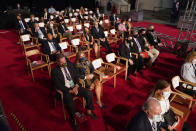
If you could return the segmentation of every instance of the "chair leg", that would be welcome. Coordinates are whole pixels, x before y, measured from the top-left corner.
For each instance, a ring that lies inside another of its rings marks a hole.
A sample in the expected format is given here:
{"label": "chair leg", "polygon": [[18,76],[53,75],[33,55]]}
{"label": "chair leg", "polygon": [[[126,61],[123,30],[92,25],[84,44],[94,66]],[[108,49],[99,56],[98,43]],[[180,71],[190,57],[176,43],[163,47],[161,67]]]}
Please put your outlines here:
{"label": "chair leg", "polygon": [[34,83],[35,81],[33,71],[34,70],[30,69],[31,71],[31,73],[32,77]]}
{"label": "chair leg", "polygon": [[114,77],[114,88],[116,88],[116,74]]}
{"label": "chair leg", "polygon": [[90,60],[90,49],[88,52],[88,60]]}
{"label": "chair leg", "polygon": [[128,69],[126,69],[125,74],[125,80],[127,80],[127,77]]}
{"label": "chair leg", "polygon": [[50,77],[51,75],[51,67],[52,66],[48,65],[48,71]]}
{"label": "chair leg", "polygon": [[83,108],[87,107],[86,106],[86,100],[83,98],[82,97],[83,101]]}
{"label": "chair leg", "polygon": [[62,100],[62,108],[64,116],[65,121],[66,120],[66,116],[64,107],[64,103],[62,99],[61,102]]}

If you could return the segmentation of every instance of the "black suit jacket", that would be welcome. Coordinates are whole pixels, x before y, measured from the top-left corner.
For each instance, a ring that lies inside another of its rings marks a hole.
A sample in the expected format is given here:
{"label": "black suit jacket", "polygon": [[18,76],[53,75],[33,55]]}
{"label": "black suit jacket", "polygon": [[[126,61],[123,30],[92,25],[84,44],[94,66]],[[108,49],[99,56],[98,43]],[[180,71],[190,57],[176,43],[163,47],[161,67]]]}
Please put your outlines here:
{"label": "black suit jacket", "polygon": [[[43,27],[39,27],[39,28],[43,34],[46,39],[47,34],[45,28]],[[37,31],[34,30],[36,29],[32,30],[33,36],[38,38],[39,35]]]}
{"label": "black suit jacket", "polygon": [[159,45],[157,44],[160,43],[160,40],[157,36],[157,42],[155,41],[154,40],[153,36],[150,31],[147,31],[146,33],[146,37],[150,45],[155,46]]}
{"label": "black suit jacket", "polygon": [[[66,26],[65,25],[65,24],[59,24],[58,29],[58,30],[63,36],[63,32],[64,34],[66,30],[68,30]],[[65,29],[65,31],[62,26],[63,25],[64,25]]]}
{"label": "black suit jacket", "polygon": [[[64,76],[59,65],[56,66],[56,67],[52,69],[52,79],[55,85],[56,89],[60,90],[64,93],[69,93],[69,88],[66,87],[65,84]],[[74,83],[74,84],[78,84],[80,86],[78,78],[78,74],[76,69],[72,63],[66,58],[67,64],[67,68],[69,72]]]}
{"label": "black suit jacket", "polygon": [[113,15],[110,16],[110,21],[117,21],[117,16],[115,16],[115,19]]}
{"label": "black suit jacket", "polygon": [[31,28],[31,30],[34,30],[34,24],[39,22],[36,20],[32,21],[31,19],[28,24],[29,24],[29,28]]}
{"label": "black suit jacket", "polygon": [[[48,43],[48,40],[44,40],[46,41],[43,41],[42,51],[44,54],[51,55],[51,51]],[[61,48],[57,42],[57,41],[53,39],[52,42],[53,42],[55,47],[56,47],[57,51],[60,51],[61,53]]]}
{"label": "black suit jacket", "polygon": [[126,43],[123,43],[119,45],[119,50],[120,56],[128,59],[133,59],[134,58],[134,54],[132,58],[130,57],[130,53],[133,52],[134,52],[133,46],[132,48],[130,44],[130,48],[129,48],[124,44]]}
{"label": "black suit jacket", "polygon": [[[16,29],[19,30],[22,28],[19,22],[20,21],[16,19],[15,24]],[[28,26],[24,20],[22,18],[22,22],[25,28],[26,28],[27,30]]]}
{"label": "black suit jacket", "polygon": [[[144,47],[145,41],[144,42],[143,38],[141,38],[140,36],[136,38],[138,41],[141,47],[142,53],[144,51]],[[133,45],[134,51],[135,53],[139,53],[139,49],[134,39],[133,40]]]}
{"label": "black suit jacket", "polygon": [[91,32],[94,38],[97,39],[101,38],[105,38],[104,30],[103,27],[102,28],[99,24],[99,28],[98,26],[99,30],[99,33],[97,30],[94,25],[93,28],[92,26]]}
{"label": "black suit jacket", "polygon": [[[126,131],[153,131],[152,128],[151,124],[145,112],[143,111],[141,111],[137,113],[128,124]],[[157,122],[157,131],[161,131],[159,124]]]}

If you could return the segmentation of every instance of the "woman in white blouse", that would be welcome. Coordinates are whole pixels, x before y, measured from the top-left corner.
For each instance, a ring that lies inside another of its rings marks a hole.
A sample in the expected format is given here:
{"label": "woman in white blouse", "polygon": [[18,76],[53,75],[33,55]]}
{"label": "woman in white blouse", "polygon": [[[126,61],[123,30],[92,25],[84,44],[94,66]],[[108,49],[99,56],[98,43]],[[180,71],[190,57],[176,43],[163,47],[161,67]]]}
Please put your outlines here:
{"label": "woman in white blouse", "polygon": [[[169,99],[171,92],[171,88],[169,87],[171,87],[170,83],[164,80],[159,80],[156,84],[154,88],[150,97],[152,97],[158,100],[160,103],[162,111],[161,114],[162,119],[161,126],[165,129],[171,131],[173,130],[173,128],[169,121],[167,121],[168,113],[169,115],[169,116],[173,117],[174,120],[178,121],[179,117],[176,115],[174,113],[170,108],[170,104]],[[192,130],[190,126],[186,123],[184,123],[182,131],[190,131]]]}
{"label": "woman in white blouse", "polygon": [[182,65],[181,70],[181,75],[184,80],[187,81],[194,83],[196,83],[196,51],[192,52],[188,54],[184,64]]}

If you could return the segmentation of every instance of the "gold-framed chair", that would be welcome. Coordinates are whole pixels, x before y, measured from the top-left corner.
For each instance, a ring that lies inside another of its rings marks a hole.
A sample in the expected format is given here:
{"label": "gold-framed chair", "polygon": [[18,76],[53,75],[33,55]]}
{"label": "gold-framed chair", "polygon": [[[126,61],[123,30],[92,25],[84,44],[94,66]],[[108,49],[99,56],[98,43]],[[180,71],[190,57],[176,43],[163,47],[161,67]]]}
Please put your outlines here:
{"label": "gold-framed chair", "polygon": [[83,52],[88,54],[88,60],[90,60],[90,54],[92,49],[90,49],[90,46],[88,42],[86,41],[81,41],[80,37],[78,38],[72,39],[71,42],[73,49],[73,51],[74,49],[76,54],[79,50],[79,48],[82,48],[80,50]]}
{"label": "gold-framed chair", "polygon": [[69,44],[68,41],[64,41],[66,42],[60,42],[59,44],[60,48],[61,46],[62,52],[66,57],[70,59],[75,56],[76,56],[76,53],[72,51],[71,47],[73,46]]}
{"label": "gold-framed chair", "polygon": [[20,40],[22,47],[23,51],[26,52],[26,50],[31,48],[38,47],[39,49],[38,40],[38,39],[34,37],[33,37],[29,34],[25,34],[20,36]]}
{"label": "gold-framed chair", "polygon": [[[181,80],[179,76],[174,76],[171,81],[172,83],[173,90],[178,93],[184,95],[180,98],[184,98],[182,99],[181,100],[181,101],[184,100],[183,102],[187,104],[189,105],[187,105],[189,109],[192,109],[193,105],[194,107],[195,101],[195,96],[191,96],[181,91],[179,87],[180,87],[180,83],[188,84],[191,85],[196,86],[194,83],[189,82]],[[176,99],[175,98],[175,95],[174,95],[171,100],[173,101],[176,100],[179,100],[179,99],[176,98]]]}
{"label": "gold-framed chair", "polygon": [[93,59],[92,64],[95,70],[94,72],[98,77],[102,85],[104,84],[102,83],[104,83],[111,79],[114,79],[113,84],[114,82],[114,89],[116,86],[116,70],[117,70],[115,65],[110,63],[104,63],[102,59],[103,58],[99,58],[94,60]]}
{"label": "gold-framed chair", "polygon": [[[116,73],[117,75],[123,72],[125,72],[125,80],[127,80],[128,66],[128,59],[122,57],[118,57],[114,54],[116,53],[109,53],[111,54],[107,54],[106,57],[106,61],[109,63],[114,64],[115,67],[116,65]],[[122,64],[121,61],[124,61],[125,63],[126,64]]]}
{"label": "gold-framed chair", "polygon": [[[35,81],[33,71],[36,70],[41,69],[45,67],[49,68],[48,69],[49,77],[51,73],[51,68],[49,63],[49,59],[48,55],[46,55],[40,52],[41,51],[37,48],[34,49],[30,50],[29,50],[25,52],[25,54],[27,62],[27,66],[30,70],[32,77],[33,81]],[[32,57],[36,55],[39,55],[40,59],[37,61],[32,61],[31,58]]]}
{"label": "gold-framed chair", "polygon": [[180,81],[181,81],[179,76],[174,76],[172,79],[172,95],[170,101],[170,105],[174,112],[183,118],[185,122],[188,118],[191,112],[193,105],[194,107],[195,99],[193,97],[188,95],[177,89],[180,85]]}
{"label": "gold-framed chair", "polygon": [[[65,109],[64,101],[63,92],[60,90],[56,89],[55,91],[54,106],[56,109],[57,101],[57,95],[59,94],[60,95],[60,99],[62,104],[62,108],[65,121],[66,120],[66,116]],[[85,88],[85,84],[83,80],[79,79],[79,82],[82,86],[82,88]],[[82,98],[82,105],[84,109],[86,105],[86,102],[84,98]],[[79,96],[75,96],[74,98],[73,96],[73,101],[74,101],[80,98]]]}

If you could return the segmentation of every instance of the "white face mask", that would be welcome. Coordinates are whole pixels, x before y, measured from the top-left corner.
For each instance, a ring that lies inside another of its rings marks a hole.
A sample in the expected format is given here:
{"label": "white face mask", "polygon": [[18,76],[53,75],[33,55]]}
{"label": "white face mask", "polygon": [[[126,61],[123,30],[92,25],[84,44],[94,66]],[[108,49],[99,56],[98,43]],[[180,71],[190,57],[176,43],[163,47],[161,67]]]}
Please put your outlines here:
{"label": "white face mask", "polygon": [[191,62],[194,64],[196,64],[196,59],[195,59]]}
{"label": "white face mask", "polygon": [[171,92],[163,92],[163,95],[165,99],[169,99]]}
{"label": "white face mask", "polygon": [[155,122],[160,122],[162,119],[161,115],[154,115],[153,119],[151,119]]}

